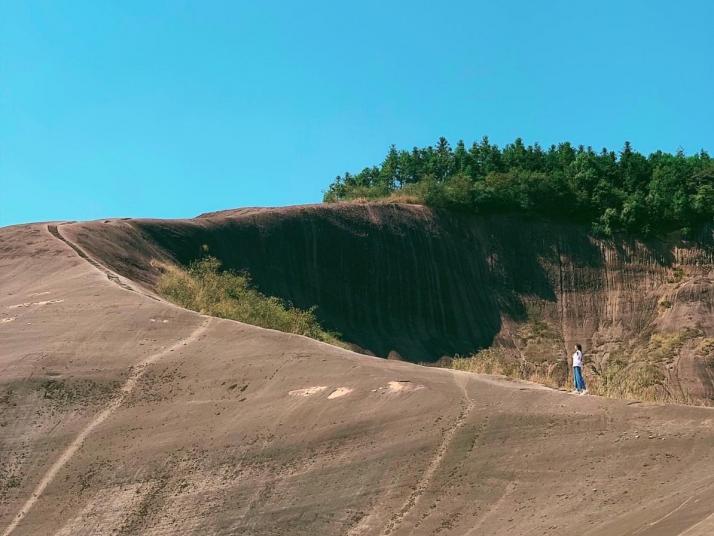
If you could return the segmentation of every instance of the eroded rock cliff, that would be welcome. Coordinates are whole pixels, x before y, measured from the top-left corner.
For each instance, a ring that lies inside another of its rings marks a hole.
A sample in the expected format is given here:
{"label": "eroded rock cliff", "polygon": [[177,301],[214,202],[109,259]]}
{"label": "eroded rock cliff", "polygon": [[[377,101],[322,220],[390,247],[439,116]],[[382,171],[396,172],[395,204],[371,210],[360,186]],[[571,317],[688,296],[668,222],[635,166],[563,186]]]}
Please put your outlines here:
{"label": "eroded rock cliff", "polygon": [[640,241],[623,237],[611,240],[596,239],[582,227],[503,216],[480,216],[434,211],[421,206],[348,204],[237,210],[203,215],[193,220],[108,220],[63,227],[79,245],[115,271],[152,288],[159,275],[152,259],[186,264],[209,252],[220,259],[225,267],[249,272],[259,290],[304,308],[316,306],[320,322],[366,353],[415,361],[434,361],[444,356],[467,355],[491,345],[509,350],[525,362],[548,364],[548,373],[562,384],[567,380],[567,356],[575,342],[583,343],[591,365],[589,373],[607,381],[606,375],[626,366],[635,357],[662,375],[663,388],[676,400],[706,402],[714,400],[713,364],[714,308],[714,249],[711,229],[689,243],[674,238]]}

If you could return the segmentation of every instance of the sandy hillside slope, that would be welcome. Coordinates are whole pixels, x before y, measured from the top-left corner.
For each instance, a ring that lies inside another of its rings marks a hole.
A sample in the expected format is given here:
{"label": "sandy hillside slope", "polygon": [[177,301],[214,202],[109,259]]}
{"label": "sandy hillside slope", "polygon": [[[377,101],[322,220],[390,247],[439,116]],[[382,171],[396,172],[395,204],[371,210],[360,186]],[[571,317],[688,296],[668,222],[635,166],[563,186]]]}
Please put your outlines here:
{"label": "sandy hillside slope", "polygon": [[132,282],[109,271],[70,240],[59,223],[0,228],[0,535],[196,534],[313,535],[441,534],[446,535],[553,534],[699,536],[714,534],[714,411],[709,408],[649,405],[571,395],[532,385],[366,357],[302,338],[199,315],[167,304]]}

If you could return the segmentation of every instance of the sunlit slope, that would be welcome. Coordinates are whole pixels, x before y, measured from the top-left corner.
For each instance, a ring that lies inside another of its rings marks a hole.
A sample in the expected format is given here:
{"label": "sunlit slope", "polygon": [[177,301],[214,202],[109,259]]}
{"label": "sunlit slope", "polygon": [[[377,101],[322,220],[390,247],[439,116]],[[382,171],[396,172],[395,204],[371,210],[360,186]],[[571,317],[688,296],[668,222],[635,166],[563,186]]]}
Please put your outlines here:
{"label": "sunlit slope", "polygon": [[[145,288],[106,269],[107,248],[98,262],[73,241],[81,230],[87,241],[96,226],[37,225],[0,229],[0,425],[0,529],[7,534],[473,534],[571,534],[575,525],[585,534],[708,534],[714,510],[714,414],[707,408],[634,404],[591,397],[578,397],[537,386],[371,358],[306,339],[187,312],[157,299]],[[135,263],[152,254],[126,248],[126,258]]]}

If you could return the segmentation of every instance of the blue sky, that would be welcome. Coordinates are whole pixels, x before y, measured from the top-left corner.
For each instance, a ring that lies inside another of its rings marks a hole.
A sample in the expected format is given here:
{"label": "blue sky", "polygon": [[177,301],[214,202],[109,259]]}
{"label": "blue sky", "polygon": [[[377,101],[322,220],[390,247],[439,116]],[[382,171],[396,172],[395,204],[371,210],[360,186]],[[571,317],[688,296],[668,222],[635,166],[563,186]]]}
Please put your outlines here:
{"label": "blue sky", "polygon": [[488,2],[302,2],[20,1],[0,0],[0,225],[52,219],[89,219],[115,216],[190,217],[202,212],[242,206],[270,206],[316,202],[335,175],[379,162],[392,142],[402,149],[434,143],[440,135],[469,142],[486,134],[500,145],[519,137],[546,145],[566,140],[598,147],[620,148],[626,139],[645,153],[657,149],[714,152],[714,3],[708,1]]}

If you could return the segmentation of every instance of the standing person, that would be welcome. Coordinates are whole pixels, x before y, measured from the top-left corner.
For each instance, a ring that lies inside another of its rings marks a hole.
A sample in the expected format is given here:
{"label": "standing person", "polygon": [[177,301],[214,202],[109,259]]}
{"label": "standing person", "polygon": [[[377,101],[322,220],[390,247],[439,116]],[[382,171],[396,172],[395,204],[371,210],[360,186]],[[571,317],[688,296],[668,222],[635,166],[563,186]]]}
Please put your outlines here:
{"label": "standing person", "polygon": [[582,371],[583,359],[582,348],[580,344],[575,344],[575,351],[572,357],[573,365],[573,373],[575,389],[578,393],[583,394],[587,392],[586,385],[583,376]]}

